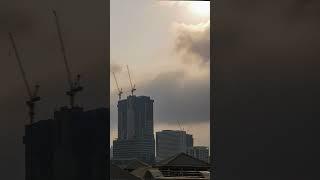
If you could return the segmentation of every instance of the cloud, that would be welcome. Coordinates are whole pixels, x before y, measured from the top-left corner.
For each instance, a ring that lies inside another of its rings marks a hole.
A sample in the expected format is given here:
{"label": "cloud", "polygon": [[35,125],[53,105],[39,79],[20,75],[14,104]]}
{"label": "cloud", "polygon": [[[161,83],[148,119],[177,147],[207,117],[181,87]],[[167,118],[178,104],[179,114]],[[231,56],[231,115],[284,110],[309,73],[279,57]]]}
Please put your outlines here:
{"label": "cloud", "polygon": [[[144,95],[149,96],[154,99],[154,119],[156,123],[163,124],[176,124],[178,120],[186,124],[190,124],[202,122],[209,122],[210,106],[210,88],[209,77],[201,79],[192,79],[188,78],[185,72],[181,71],[176,71],[174,72],[163,72],[159,74],[153,79],[140,85],[136,93],[138,95]],[[111,110],[113,115],[112,119],[114,126],[117,122],[116,115],[117,115],[116,100],[117,102],[116,96],[114,96]]]}
{"label": "cloud", "polygon": [[172,7],[175,6],[185,6],[186,4],[186,2],[171,1],[169,0],[167,1],[160,1],[158,2],[160,5]]}
{"label": "cloud", "polygon": [[210,106],[209,98],[210,96],[209,77],[202,79],[189,79],[184,72],[178,71],[176,72],[167,72],[159,74],[155,79],[149,82],[142,87],[141,90],[143,94],[150,95],[155,101],[155,121],[159,123],[170,123],[176,124],[177,120],[181,121],[183,123],[209,122]]}
{"label": "cloud", "polygon": [[180,55],[184,62],[191,63],[197,63],[203,65],[208,65],[210,61],[210,21],[205,22],[207,23],[202,23],[195,25],[189,25],[176,23],[174,24],[175,36],[175,52]]}

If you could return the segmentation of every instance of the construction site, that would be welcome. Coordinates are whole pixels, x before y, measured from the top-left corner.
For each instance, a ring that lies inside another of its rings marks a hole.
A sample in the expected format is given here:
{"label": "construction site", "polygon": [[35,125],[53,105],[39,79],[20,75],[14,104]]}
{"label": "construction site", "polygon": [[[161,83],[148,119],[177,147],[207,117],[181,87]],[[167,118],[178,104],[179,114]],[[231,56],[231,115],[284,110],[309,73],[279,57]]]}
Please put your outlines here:
{"label": "construction site", "polygon": [[39,94],[40,84],[32,85],[27,77],[27,73],[24,68],[24,62],[20,54],[20,48],[16,41],[14,33],[10,32],[8,33],[11,44],[18,67],[25,86],[28,97],[26,101],[29,119],[27,124],[25,124],[25,134],[23,137],[23,143],[25,146],[25,180],[71,180],[106,179],[108,176],[108,167],[109,112],[109,108],[104,107],[100,107],[85,111],[84,107],[77,105],[76,96],[85,89],[80,83],[81,74],[73,75],[69,63],[58,14],[54,9],[52,15],[56,28],[57,37],[60,43],[61,56],[63,61],[66,72],[66,79],[69,86],[65,93],[69,100],[69,104],[61,106],[53,112],[53,117],[46,119],[36,119],[37,111],[37,105],[42,99]]}
{"label": "construction site", "polygon": [[[186,132],[182,126],[179,120],[177,120],[180,130],[164,130],[154,133],[154,101],[150,96],[140,95],[135,95],[136,87],[132,80],[130,71],[128,65],[126,65],[127,74],[129,79],[130,91],[128,91],[129,95],[125,98],[121,97],[124,92],[120,86],[115,72],[112,71],[118,97],[117,103],[118,119],[118,135],[112,142],[112,148],[111,146],[112,155],[110,159],[110,179],[115,180],[141,180],[148,179],[152,180],[161,179],[173,179],[196,180],[201,179],[206,180],[210,179],[210,170],[209,151],[207,147],[197,146],[193,146],[193,135]],[[156,140],[154,136],[156,134]]]}

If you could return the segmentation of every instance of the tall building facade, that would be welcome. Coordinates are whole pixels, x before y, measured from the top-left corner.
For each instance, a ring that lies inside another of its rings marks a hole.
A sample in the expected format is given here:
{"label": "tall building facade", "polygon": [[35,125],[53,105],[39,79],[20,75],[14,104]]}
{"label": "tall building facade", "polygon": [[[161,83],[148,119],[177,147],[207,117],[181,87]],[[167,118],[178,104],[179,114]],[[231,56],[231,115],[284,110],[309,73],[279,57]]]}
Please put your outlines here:
{"label": "tall building facade", "polygon": [[153,105],[154,101],[150,97],[144,96],[136,96],[132,95],[127,97],[127,99],[121,100],[118,103],[118,139],[113,141],[113,159],[124,159],[137,158],[147,163],[153,163],[155,158],[154,138],[153,115]]}
{"label": "tall building facade", "polygon": [[186,133],[186,131],[170,130],[162,130],[164,131],[156,132],[156,148],[157,160],[161,161],[182,152],[186,153],[188,148],[193,146],[193,140],[192,135]]}
{"label": "tall building facade", "polygon": [[189,134],[186,134],[186,142],[187,148],[193,147],[193,135]]}
{"label": "tall building facade", "polygon": [[25,160],[26,168],[26,180],[62,180],[66,179],[71,180],[76,180],[99,179],[104,180],[108,174],[108,164],[107,162],[108,156],[106,151],[108,147],[107,143],[109,139],[108,128],[109,109],[103,108],[87,111],[85,111],[80,107],[70,108],[64,107],[59,110],[54,112],[54,120],[42,120],[25,127],[25,135],[23,141],[25,145],[26,161]]}
{"label": "tall building facade", "polygon": [[209,162],[209,151],[208,147],[202,146],[193,146],[195,147],[188,148],[187,153],[188,155],[193,156],[193,157],[206,162]]}

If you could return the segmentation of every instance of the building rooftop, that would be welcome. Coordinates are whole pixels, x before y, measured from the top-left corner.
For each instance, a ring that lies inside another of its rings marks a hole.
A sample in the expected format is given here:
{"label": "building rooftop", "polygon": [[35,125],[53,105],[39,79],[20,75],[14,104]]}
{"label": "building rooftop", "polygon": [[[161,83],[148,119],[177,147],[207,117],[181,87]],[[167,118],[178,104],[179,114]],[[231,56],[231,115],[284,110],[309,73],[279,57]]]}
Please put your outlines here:
{"label": "building rooftop", "polygon": [[130,171],[143,167],[150,167],[149,165],[137,159],[133,159],[135,160],[130,161],[124,169]]}
{"label": "building rooftop", "polygon": [[169,158],[159,162],[158,164],[157,162],[157,166],[184,166],[201,167],[210,167],[210,165],[206,162],[195,158],[185,153],[179,153]]}
{"label": "building rooftop", "polygon": [[133,175],[129,173],[129,172],[122,169],[116,165],[112,164],[110,164],[110,179],[113,180],[121,180],[119,179],[128,180],[141,180],[140,178]]}

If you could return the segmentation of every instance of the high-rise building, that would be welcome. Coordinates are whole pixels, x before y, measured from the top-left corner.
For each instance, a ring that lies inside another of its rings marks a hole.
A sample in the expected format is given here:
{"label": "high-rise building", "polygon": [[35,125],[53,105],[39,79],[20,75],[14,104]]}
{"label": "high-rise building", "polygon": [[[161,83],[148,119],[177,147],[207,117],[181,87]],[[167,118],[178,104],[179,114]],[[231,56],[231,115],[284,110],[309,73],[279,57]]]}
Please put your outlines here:
{"label": "high-rise building", "polygon": [[208,147],[202,146],[193,146],[195,147],[188,148],[187,153],[189,155],[206,162],[209,162],[209,151]]}
{"label": "high-rise building", "polygon": [[80,107],[70,108],[64,107],[54,113],[54,120],[43,120],[26,126],[24,140],[26,152],[26,180],[44,180],[67,179],[72,180],[105,179],[107,175],[107,160],[108,156],[106,151],[108,147],[107,143],[109,139],[108,128],[109,109],[103,108],[87,111],[85,111]]}
{"label": "high-rise building", "polygon": [[186,142],[187,148],[193,147],[193,135],[189,134],[186,134]]}
{"label": "high-rise building", "polygon": [[113,159],[113,147],[111,145],[110,149],[109,153],[110,151],[110,159]]}
{"label": "high-rise building", "polygon": [[146,96],[136,96],[132,95],[127,97],[127,99],[121,100],[118,103],[118,139],[113,141],[113,159],[121,159],[136,158],[150,164],[154,162],[155,157],[155,153],[153,129],[153,100]]}
{"label": "high-rise building", "polygon": [[156,148],[157,160],[161,161],[182,152],[186,154],[188,147],[192,147],[193,143],[193,140],[192,135],[186,133],[186,131],[174,130],[162,130],[164,131],[156,132]]}

